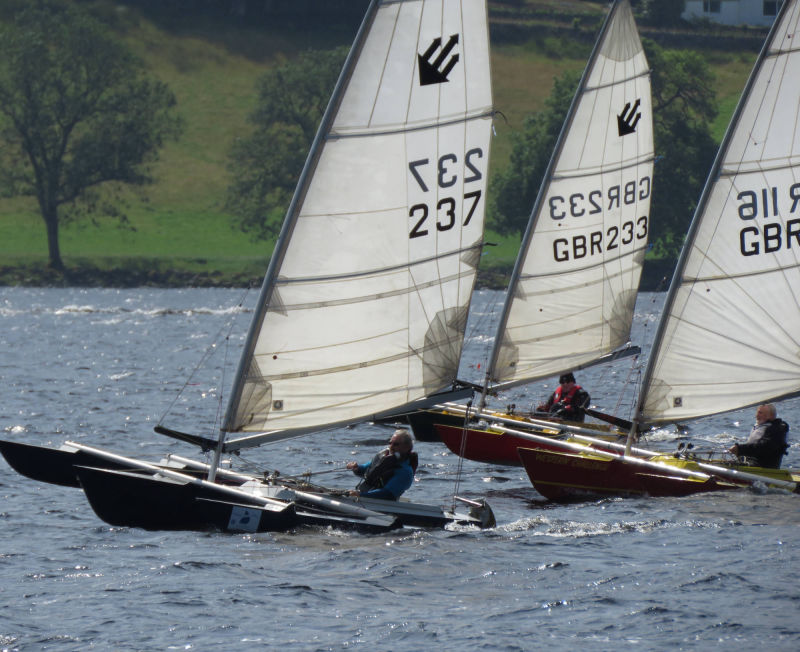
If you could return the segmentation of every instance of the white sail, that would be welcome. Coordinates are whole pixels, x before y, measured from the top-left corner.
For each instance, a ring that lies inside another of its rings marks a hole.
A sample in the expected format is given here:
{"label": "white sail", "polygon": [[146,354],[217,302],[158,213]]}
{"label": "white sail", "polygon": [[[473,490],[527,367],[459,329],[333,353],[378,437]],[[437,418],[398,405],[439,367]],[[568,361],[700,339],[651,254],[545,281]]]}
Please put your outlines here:
{"label": "white sail", "polygon": [[672,284],[643,383],[639,412],[642,421],[653,423],[692,418],[732,410],[800,392],[800,2],[786,2],[755,67],[724,140],[695,215]]}
{"label": "white sail", "polygon": [[628,0],[613,5],[583,76],[532,213],[512,279],[489,370],[490,380],[508,386],[584,366],[628,342],[649,228],[654,153],[649,71]]}
{"label": "white sail", "polygon": [[409,403],[452,384],[457,373],[467,314],[482,244],[492,108],[486,3],[478,0],[374,0],[370,8],[340,78],[289,212],[262,289],[261,304],[244,355],[223,430],[250,432],[282,431],[275,438],[357,420]]}

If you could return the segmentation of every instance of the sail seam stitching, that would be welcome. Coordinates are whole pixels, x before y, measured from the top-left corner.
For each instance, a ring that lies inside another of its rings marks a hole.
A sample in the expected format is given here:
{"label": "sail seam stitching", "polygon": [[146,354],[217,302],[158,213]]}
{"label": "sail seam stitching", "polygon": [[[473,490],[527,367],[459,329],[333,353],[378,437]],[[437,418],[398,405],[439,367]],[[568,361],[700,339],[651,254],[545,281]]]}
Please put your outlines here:
{"label": "sail seam stitching", "polygon": [[360,131],[356,133],[345,133],[337,132],[332,129],[325,140],[329,141],[376,136],[384,136],[409,133],[462,124],[482,119],[493,117],[495,113],[494,109],[477,114],[461,117],[448,121],[427,123],[416,126],[395,129]]}

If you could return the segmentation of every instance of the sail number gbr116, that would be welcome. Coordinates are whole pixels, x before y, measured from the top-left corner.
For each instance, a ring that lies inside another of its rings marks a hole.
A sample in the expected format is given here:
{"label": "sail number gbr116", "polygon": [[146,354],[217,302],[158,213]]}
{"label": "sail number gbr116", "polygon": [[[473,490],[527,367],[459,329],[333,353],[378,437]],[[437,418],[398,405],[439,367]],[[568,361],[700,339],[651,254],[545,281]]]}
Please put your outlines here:
{"label": "sail number gbr116", "polygon": [[[738,193],[738,216],[746,225],[739,230],[739,243],[741,256],[754,256],[774,253],[784,249],[792,249],[793,243],[800,248],[800,218],[785,219],[789,215],[795,214],[800,204],[800,183],[794,183],[789,188],[774,186],[751,190],[743,190]],[[780,223],[783,214],[785,224]]]}
{"label": "sail number gbr116", "polygon": [[[462,228],[467,226],[474,216],[482,195],[484,173],[481,169],[483,161],[483,149],[473,148],[466,151],[461,161],[455,153],[443,154],[435,162],[427,158],[409,161],[408,168],[419,188],[425,193],[429,192],[430,186],[434,185],[441,189],[455,188],[461,179],[463,186],[463,199],[452,196],[440,197],[435,203],[419,202],[410,207],[409,214],[411,229],[408,235],[410,239],[428,236],[433,232],[447,232],[459,224]],[[460,204],[462,216],[456,215]]]}

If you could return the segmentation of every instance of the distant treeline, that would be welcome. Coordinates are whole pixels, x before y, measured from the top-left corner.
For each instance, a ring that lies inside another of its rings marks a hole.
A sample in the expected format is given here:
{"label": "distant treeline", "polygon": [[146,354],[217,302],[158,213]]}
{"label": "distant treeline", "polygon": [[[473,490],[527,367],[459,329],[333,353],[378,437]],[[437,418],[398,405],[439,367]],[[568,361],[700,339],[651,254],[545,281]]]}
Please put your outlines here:
{"label": "distant treeline", "polygon": [[[190,16],[200,20],[209,18],[234,24],[245,21],[249,24],[273,24],[277,22],[312,29],[329,26],[358,24],[363,17],[370,0],[122,0],[122,4],[138,8],[158,23],[171,22],[177,19],[184,21]],[[572,6],[562,9],[552,5],[540,6],[526,4],[520,0],[505,0],[501,2],[489,2],[492,41],[496,43],[520,43],[547,37],[563,37],[593,43],[605,13],[598,13],[594,7],[581,11]],[[731,51],[742,49],[757,50],[766,35],[766,28],[729,27],[709,24],[695,25],[681,21],[679,26],[659,27],[642,16],[639,23],[642,35],[651,38],[664,47],[701,49],[706,48]]]}
{"label": "distant treeline", "polygon": [[[641,27],[639,31],[643,37],[649,37],[663,47],[678,49],[688,49],[699,50],[710,49],[731,52],[746,51],[756,53],[763,43],[768,30],[764,28],[759,28],[720,30],[694,30],[690,29],[680,30]],[[563,38],[592,45],[597,38],[597,28],[568,26],[558,24],[515,22],[491,22],[491,38],[493,43],[526,43],[550,37]]]}
{"label": "distant treeline", "polygon": [[225,20],[238,21],[246,19],[250,23],[270,23],[276,20],[293,22],[302,21],[310,27],[317,27],[336,22],[351,23],[362,18],[370,0],[122,0],[122,4],[135,7],[152,18],[172,19],[178,17],[184,18],[188,15],[193,15],[199,18],[210,17]]}

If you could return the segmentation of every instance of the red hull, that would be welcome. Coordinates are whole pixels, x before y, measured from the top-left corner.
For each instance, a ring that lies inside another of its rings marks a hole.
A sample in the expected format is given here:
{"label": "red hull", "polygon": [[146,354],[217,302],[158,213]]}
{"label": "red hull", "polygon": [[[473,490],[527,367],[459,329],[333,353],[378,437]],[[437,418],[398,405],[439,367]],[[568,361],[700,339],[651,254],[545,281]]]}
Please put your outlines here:
{"label": "red hull", "polygon": [[[452,452],[467,459],[484,463],[511,466],[522,466],[518,453],[518,448],[533,448],[556,451],[564,451],[563,437],[556,438],[560,433],[557,426],[551,429],[545,430],[540,426],[534,429],[528,424],[521,422],[515,429],[524,432],[528,431],[539,438],[537,442],[508,432],[490,431],[479,429],[465,429],[460,426],[438,424],[434,426],[439,437]],[[601,432],[597,432],[596,439],[617,440],[619,436]],[[552,445],[548,443],[548,439],[552,439]],[[603,450],[602,443],[598,449]]]}
{"label": "red hull", "polygon": [[[517,450],[521,447],[529,447],[533,444],[528,440],[511,434],[480,430],[451,426],[436,423],[435,427],[439,437],[452,452],[465,458],[479,462],[510,466],[522,466]],[[547,445],[542,443],[537,447],[551,449]],[[554,444],[551,450],[560,450]]]}
{"label": "red hull", "polygon": [[737,486],[711,478],[707,480],[696,480],[671,474],[667,466],[662,473],[651,471],[619,459],[607,460],[568,453],[547,451],[540,449],[520,448],[518,454],[535,489],[543,496],[554,501],[580,498],[590,496],[634,496],[638,495],[661,496],[683,496],[697,493],[737,488]]}

